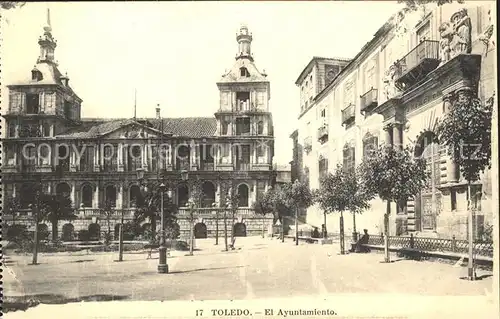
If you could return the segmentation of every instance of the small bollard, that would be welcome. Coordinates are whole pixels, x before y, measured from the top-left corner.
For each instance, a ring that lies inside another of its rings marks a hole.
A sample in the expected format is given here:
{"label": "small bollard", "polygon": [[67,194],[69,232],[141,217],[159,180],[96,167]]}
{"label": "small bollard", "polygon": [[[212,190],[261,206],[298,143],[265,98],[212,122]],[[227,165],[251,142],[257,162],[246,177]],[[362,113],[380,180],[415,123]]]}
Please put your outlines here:
{"label": "small bollard", "polygon": [[410,234],[410,248],[413,249],[414,247],[414,235],[412,234]]}
{"label": "small bollard", "polygon": [[456,238],[454,234],[452,237],[451,244],[451,248],[452,252],[456,252]]}

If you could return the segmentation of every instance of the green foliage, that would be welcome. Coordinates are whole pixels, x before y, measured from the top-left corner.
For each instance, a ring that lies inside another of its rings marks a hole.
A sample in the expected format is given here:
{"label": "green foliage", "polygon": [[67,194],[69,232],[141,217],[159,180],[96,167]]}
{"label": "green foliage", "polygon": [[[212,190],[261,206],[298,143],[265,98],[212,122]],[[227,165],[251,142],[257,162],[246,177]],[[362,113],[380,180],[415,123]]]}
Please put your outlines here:
{"label": "green foliage", "polygon": [[465,92],[459,92],[457,100],[453,103],[450,111],[446,113],[438,126],[437,132],[441,142],[448,146],[448,152],[459,166],[461,172],[466,180],[470,182],[478,180],[481,172],[490,167],[491,163],[491,125],[494,100],[494,96],[489,99],[487,103],[483,103],[477,98],[470,95]]}
{"label": "green foliage", "polygon": [[350,211],[354,213],[359,213],[369,208],[369,201],[374,197],[373,192],[370,192],[362,185],[359,173],[345,170],[342,165],[337,165],[334,174],[330,173],[320,180],[320,188],[313,191],[313,197],[315,202],[319,204],[320,208],[327,213]]}
{"label": "green foliage", "polygon": [[401,149],[382,145],[378,149],[373,151],[372,156],[365,157],[359,169],[361,182],[364,186],[364,193],[377,195],[383,200],[396,202],[398,203],[405,202],[410,198],[418,194],[424,187],[429,174],[426,171],[425,159],[415,157],[412,148],[408,147]]}

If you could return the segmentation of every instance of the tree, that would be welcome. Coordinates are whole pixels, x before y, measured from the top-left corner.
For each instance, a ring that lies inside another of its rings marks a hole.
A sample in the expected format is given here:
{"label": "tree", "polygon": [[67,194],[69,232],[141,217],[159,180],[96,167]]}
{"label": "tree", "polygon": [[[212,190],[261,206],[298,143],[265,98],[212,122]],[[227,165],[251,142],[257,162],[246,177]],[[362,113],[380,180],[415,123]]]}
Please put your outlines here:
{"label": "tree", "polygon": [[223,181],[221,185],[222,194],[225,194],[221,205],[224,209],[224,222],[225,244],[225,250],[228,251],[227,236],[227,211],[230,211],[231,215],[232,224],[231,225],[231,247],[234,248],[235,238],[234,230],[236,213],[239,206],[240,197],[238,193],[235,189],[233,181]]}
{"label": "tree", "polygon": [[268,214],[273,214],[274,211],[274,207],[271,196],[265,196],[267,195],[269,191],[268,191],[265,193],[253,203],[253,207],[252,208],[254,209],[255,213],[262,216],[262,238],[266,237],[265,236],[265,216]]}
{"label": "tree", "polygon": [[26,2],[20,2],[4,1],[0,1],[0,8],[5,10],[9,10],[15,8],[19,8],[24,6]]}
{"label": "tree", "polygon": [[[146,220],[149,220],[151,224],[152,241],[156,241],[156,235],[157,219],[160,218],[161,208],[161,194],[160,187],[161,181],[154,181],[149,183],[136,195],[135,204],[137,209],[135,215],[136,222],[140,223]],[[163,194],[164,222],[164,229],[171,232],[166,234],[167,238],[172,238],[179,235],[175,232],[177,221],[176,216],[178,209],[166,191]]]}
{"label": "tree", "polygon": [[73,204],[69,196],[57,194],[58,195],[46,194],[41,193],[40,198],[40,214],[39,219],[49,221],[52,226],[52,240],[56,241],[58,237],[58,225],[59,221],[64,220],[72,220],[78,217],[74,214],[74,210]]}
{"label": "tree", "polygon": [[438,125],[437,134],[441,142],[447,146],[448,153],[459,167],[462,174],[467,182],[468,205],[469,219],[469,258],[468,273],[469,279],[474,280],[475,276],[472,257],[473,251],[473,216],[471,204],[471,183],[479,180],[482,172],[487,168],[491,168],[491,140],[492,118],[494,99],[494,95],[484,103],[478,98],[472,95],[472,91],[462,90],[457,93],[457,98],[452,104],[451,108],[444,116]]}
{"label": "tree", "polygon": [[315,202],[319,204],[324,213],[325,224],[326,226],[326,215],[335,212],[340,212],[340,246],[341,254],[345,254],[343,219],[343,212],[348,211],[352,212],[355,226],[355,214],[361,212],[369,207],[369,200],[373,198],[373,194],[363,187],[358,172],[345,169],[342,165],[338,165],[333,173],[328,173],[320,182],[320,188],[313,192]]}
{"label": "tree", "polygon": [[4,214],[6,213],[12,217],[12,225],[15,225],[17,214],[20,207],[20,205],[19,200],[15,197],[11,196],[6,199],[5,204],[3,210]]}
{"label": "tree", "polygon": [[308,186],[296,179],[293,183],[286,183],[282,189],[285,203],[285,206],[295,213],[295,240],[297,246],[298,244],[298,213],[300,209],[306,209],[313,204],[313,198],[310,190]]}
{"label": "tree", "polygon": [[190,233],[190,255],[193,255],[194,245],[194,216],[197,208],[201,207],[204,199],[205,198],[201,184],[200,180],[195,180],[191,182],[190,193],[190,197],[188,205],[189,205]]}
{"label": "tree", "polygon": [[394,201],[399,209],[403,207],[408,199],[418,194],[425,185],[428,175],[426,168],[425,160],[415,157],[412,147],[402,148],[398,146],[390,146],[382,145],[369,156],[365,157],[360,167],[361,180],[367,194],[376,194],[381,199],[387,201],[387,209],[384,215],[384,233],[385,255],[385,261],[390,262],[388,246],[389,218],[391,212],[390,203]]}

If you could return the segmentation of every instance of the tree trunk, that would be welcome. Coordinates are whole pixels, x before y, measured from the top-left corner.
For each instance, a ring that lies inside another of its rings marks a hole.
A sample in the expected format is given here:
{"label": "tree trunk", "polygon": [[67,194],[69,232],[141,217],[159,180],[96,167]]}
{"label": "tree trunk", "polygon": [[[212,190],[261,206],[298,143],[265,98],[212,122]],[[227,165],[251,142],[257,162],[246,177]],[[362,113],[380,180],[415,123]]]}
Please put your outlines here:
{"label": "tree trunk", "polygon": [[151,223],[151,231],[152,241],[156,242],[156,226],[157,228],[156,221],[156,214],[152,214],[150,219]]}
{"label": "tree trunk", "polygon": [[388,236],[389,230],[389,216],[391,212],[391,203],[388,199],[387,202],[386,214],[384,214],[384,249],[385,257],[384,261],[388,263],[390,262],[389,249],[389,240]]}
{"label": "tree trunk", "polygon": [[351,213],[353,214],[353,225],[352,242],[355,243],[356,243],[358,239],[356,227],[356,214],[355,212]]}
{"label": "tree trunk", "polygon": [[52,229],[52,240],[55,241],[57,240],[58,236],[58,220],[53,220],[51,221]]}
{"label": "tree trunk", "polygon": [[476,276],[474,266],[473,254],[474,250],[474,222],[472,204],[471,190],[471,186],[470,181],[468,181],[467,190],[467,195],[468,199],[467,203],[468,215],[468,253],[468,280],[475,280]]}
{"label": "tree trunk", "polygon": [[262,238],[265,238],[265,215],[263,215],[262,222]]}
{"label": "tree trunk", "polygon": [[37,265],[38,246],[39,239],[38,232],[38,221],[39,223],[38,216],[38,207],[37,207],[35,212],[35,224],[34,239],[33,254],[32,263],[33,265]]}
{"label": "tree trunk", "polygon": [[233,208],[232,213],[232,218],[231,235],[231,243],[232,249],[234,249],[235,237],[235,231],[234,233],[235,227],[235,212]]}
{"label": "tree trunk", "polygon": [[344,227],[343,212],[341,212],[340,219],[340,254],[345,254],[345,249],[344,232]]}
{"label": "tree trunk", "polygon": [[281,240],[283,244],[284,242],[284,218],[282,218],[281,227]]}
{"label": "tree trunk", "polygon": [[228,251],[228,241],[227,224],[227,211],[228,210],[224,209],[224,237],[225,247],[225,251]]}
{"label": "tree trunk", "polygon": [[298,245],[298,239],[299,241],[298,234],[298,207],[296,207],[295,210],[295,244]]}
{"label": "tree trunk", "polygon": [[323,236],[324,239],[327,239],[328,236],[326,235],[328,234],[327,231],[327,226],[326,228],[327,222],[327,215],[325,210],[323,214],[324,219],[324,223]]}

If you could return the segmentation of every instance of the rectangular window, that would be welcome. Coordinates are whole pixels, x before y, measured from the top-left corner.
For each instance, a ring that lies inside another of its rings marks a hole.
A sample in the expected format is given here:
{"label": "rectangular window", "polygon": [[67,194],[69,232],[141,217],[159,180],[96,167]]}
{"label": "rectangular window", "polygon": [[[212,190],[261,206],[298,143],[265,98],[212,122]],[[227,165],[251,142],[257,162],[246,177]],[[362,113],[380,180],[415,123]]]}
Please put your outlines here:
{"label": "rectangular window", "polygon": [[12,138],[16,137],[16,125],[14,124],[9,124],[9,127],[8,136]]}
{"label": "rectangular window", "polygon": [[343,167],[346,172],[354,172],[355,166],[355,148],[353,147],[345,147],[343,151]]}
{"label": "rectangular window", "polygon": [[19,111],[21,108],[22,97],[22,93],[10,93],[9,96],[9,112],[19,112]]}
{"label": "rectangular window", "polygon": [[378,146],[378,137],[374,136],[372,136],[363,140],[363,158],[365,158],[372,155],[377,150]]}
{"label": "rectangular window", "polygon": [[417,32],[417,44],[422,42],[426,40],[430,40],[430,21],[427,21]]}
{"label": "rectangular window", "polygon": [[328,160],[327,158],[321,157],[318,162],[319,170],[319,177],[320,179],[325,176],[327,175],[328,171]]}
{"label": "rectangular window", "polygon": [[236,131],[237,135],[242,135],[251,133],[250,132],[250,118],[246,117],[244,118],[237,118],[236,121]]}
{"label": "rectangular window", "polygon": [[38,114],[39,112],[40,103],[39,98],[39,94],[26,94],[27,104],[27,111],[26,109],[27,114]]}
{"label": "rectangular window", "polygon": [[452,211],[456,211],[457,207],[457,201],[456,194],[456,190],[452,189],[450,193],[451,209]]}

